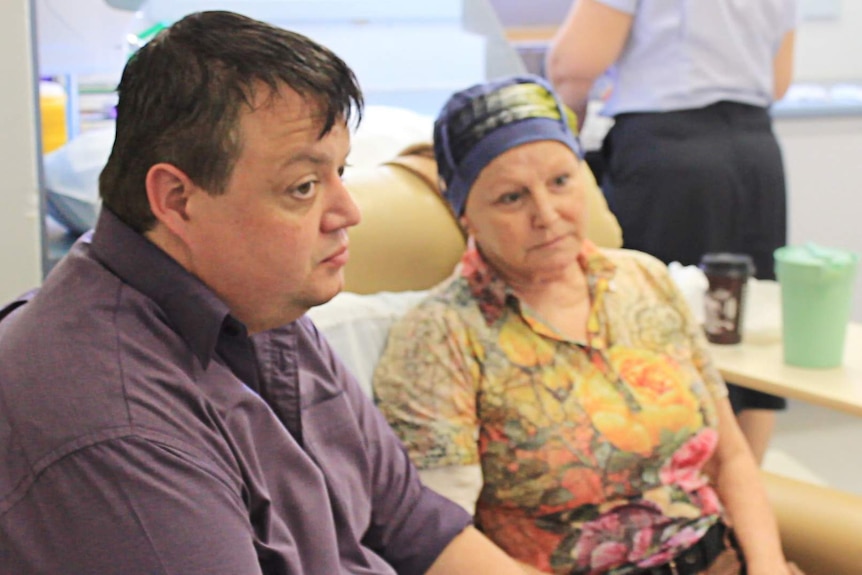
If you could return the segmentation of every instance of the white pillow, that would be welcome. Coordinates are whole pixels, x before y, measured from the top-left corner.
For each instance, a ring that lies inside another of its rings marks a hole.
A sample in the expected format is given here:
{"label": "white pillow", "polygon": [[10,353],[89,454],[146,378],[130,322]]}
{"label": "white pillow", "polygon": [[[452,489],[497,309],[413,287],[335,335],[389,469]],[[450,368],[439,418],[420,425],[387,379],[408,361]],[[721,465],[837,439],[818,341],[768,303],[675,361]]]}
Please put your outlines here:
{"label": "white pillow", "polygon": [[394,159],[402,150],[414,144],[423,142],[432,143],[434,118],[420,114],[409,109],[378,105],[369,105],[364,109],[361,123],[351,137],[351,150],[347,161],[348,167],[345,173],[349,175],[350,166],[363,167],[374,167]]}
{"label": "white pillow", "polygon": [[372,393],[371,383],[376,364],[385,348],[389,330],[393,322],[427,295],[428,291],[406,291],[404,292],[382,292],[365,295],[348,292],[342,292],[326,304],[312,308],[307,314],[326,338],[338,356],[357,379],[363,390],[371,397]]}

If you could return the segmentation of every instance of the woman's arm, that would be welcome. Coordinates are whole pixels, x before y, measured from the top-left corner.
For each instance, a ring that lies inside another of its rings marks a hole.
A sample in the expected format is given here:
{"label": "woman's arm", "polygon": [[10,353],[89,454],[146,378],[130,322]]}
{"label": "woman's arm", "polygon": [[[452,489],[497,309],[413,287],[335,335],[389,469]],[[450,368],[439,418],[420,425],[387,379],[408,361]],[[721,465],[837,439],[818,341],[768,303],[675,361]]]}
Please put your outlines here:
{"label": "woman's arm", "polygon": [[532,567],[523,564],[517,563],[479,531],[472,526],[467,528],[446,547],[428,571],[427,575],[532,575],[542,573]]}
{"label": "woman's arm", "polygon": [[[401,436],[410,454],[419,464],[419,475],[424,485],[466,508],[472,513],[482,485],[482,473],[475,440],[478,425],[475,404],[478,366],[464,345],[468,338],[454,311],[416,309],[391,328],[387,347],[375,373],[374,386],[378,405]],[[475,528],[468,527],[452,540],[428,571],[428,575],[483,574],[540,574],[535,568],[518,563]]]}
{"label": "woman's arm", "polygon": [[719,496],[729,515],[746,559],[748,575],[785,575],[791,573],[783,556],[776,521],[769,505],[766,493],[755,461],[736,422],[729,401],[725,398],[716,400],[719,425],[719,443],[710,465],[711,474]]}
{"label": "woman's arm", "polygon": [[774,77],[774,81],[773,96],[774,100],[780,100],[786,93],[792,80],[793,75],[794,57],[795,31],[791,30],[785,34],[778,51],[773,61]]}
{"label": "woman's arm", "polygon": [[589,93],[594,81],[617,60],[622,51],[629,34],[633,20],[633,15],[609,7],[595,0],[576,0],[550,45],[546,61],[546,69],[548,77],[563,100],[577,115],[579,129],[583,125]]}
{"label": "woman's arm", "polygon": [[438,302],[422,302],[390,327],[386,348],[376,366],[373,383],[376,404],[403,443],[415,465],[420,470],[479,464],[477,438],[480,424],[476,405],[481,368],[470,343],[472,339],[468,328],[461,320],[457,310]]}

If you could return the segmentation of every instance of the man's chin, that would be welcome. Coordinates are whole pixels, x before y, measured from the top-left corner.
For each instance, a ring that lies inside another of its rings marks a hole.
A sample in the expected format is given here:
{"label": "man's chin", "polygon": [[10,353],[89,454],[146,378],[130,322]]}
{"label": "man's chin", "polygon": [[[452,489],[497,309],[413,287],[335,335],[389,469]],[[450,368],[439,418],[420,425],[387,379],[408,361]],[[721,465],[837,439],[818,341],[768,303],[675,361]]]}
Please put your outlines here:
{"label": "man's chin", "polygon": [[333,281],[331,286],[321,287],[313,296],[309,298],[308,305],[308,309],[322,305],[328,302],[344,289],[344,283],[343,274],[340,274],[337,281]]}

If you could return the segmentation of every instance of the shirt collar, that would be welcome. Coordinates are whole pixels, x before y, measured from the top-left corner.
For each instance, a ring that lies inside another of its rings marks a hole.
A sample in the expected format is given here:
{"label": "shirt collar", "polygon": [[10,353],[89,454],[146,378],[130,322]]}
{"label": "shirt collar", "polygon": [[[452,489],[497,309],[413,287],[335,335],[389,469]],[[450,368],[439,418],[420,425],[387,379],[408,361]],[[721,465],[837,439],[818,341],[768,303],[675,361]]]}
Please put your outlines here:
{"label": "shirt collar", "polygon": [[229,308],[205,284],[186,270],[176,261],[141,234],[132,229],[104,206],[100,213],[91,241],[93,256],[124,282],[152,300],[164,313],[168,322],[187,343],[205,369],[209,364],[223,327],[234,330],[245,330],[245,325],[229,315]]}
{"label": "shirt collar", "polygon": [[[460,274],[467,282],[471,293],[478,303],[481,312],[488,326],[494,323],[505,313],[506,304],[509,299],[518,301],[517,297],[501,277],[487,262],[481,254],[472,236],[461,259]],[[592,297],[598,281],[603,279],[611,282],[617,268],[590,240],[584,239],[582,249],[577,258],[579,264],[586,274]]]}

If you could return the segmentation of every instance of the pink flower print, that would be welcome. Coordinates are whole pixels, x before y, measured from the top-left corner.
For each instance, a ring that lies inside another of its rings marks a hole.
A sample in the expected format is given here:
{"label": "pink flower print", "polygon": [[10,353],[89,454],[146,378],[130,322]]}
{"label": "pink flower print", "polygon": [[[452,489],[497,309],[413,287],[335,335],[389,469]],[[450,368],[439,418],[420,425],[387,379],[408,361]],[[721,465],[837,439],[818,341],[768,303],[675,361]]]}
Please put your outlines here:
{"label": "pink flower print", "polygon": [[590,558],[590,562],[592,570],[603,574],[605,571],[626,561],[628,554],[628,548],[625,544],[615,541],[609,541],[600,544],[593,549]]}
{"label": "pink flower print", "polygon": [[484,272],[486,268],[480,256],[473,240],[471,239],[468,243],[467,249],[461,259],[461,269],[462,277],[472,277],[480,272]]}
{"label": "pink flower print", "polygon": [[641,560],[649,553],[654,535],[654,531],[650,528],[642,529],[635,535],[632,548],[629,553],[628,558],[629,562],[635,563]]}
{"label": "pink flower print", "polygon": [[[644,549],[651,544],[653,526],[662,519],[661,515],[646,506],[621,506],[608,513],[583,524],[578,542],[573,551],[574,556],[580,569],[589,568],[591,573],[603,573],[632,559],[635,554],[645,554]],[[639,530],[639,537],[633,541],[629,538],[632,529]],[[637,551],[631,548],[637,546]]]}
{"label": "pink flower print", "polygon": [[697,529],[690,527],[685,527],[676,533],[667,541],[667,545],[675,549],[685,548],[689,546],[694,542],[699,540],[703,533]]}
{"label": "pink flower print", "polygon": [[719,515],[722,511],[722,506],[717,494],[713,488],[709,486],[706,486],[699,490],[697,494],[700,500],[701,509],[704,515]]}
{"label": "pink flower print", "polygon": [[662,551],[650,556],[649,559],[639,564],[640,567],[649,568],[666,563],[679,553],[680,549],[688,548],[701,538],[702,532],[690,527],[685,527],[676,533],[666,542],[664,551]]}
{"label": "pink flower print", "polygon": [[677,551],[672,549],[666,549],[663,551],[657,552],[653,554],[645,561],[638,563],[638,566],[646,569],[667,563],[677,555]]}
{"label": "pink flower print", "polygon": [[702,487],[708,482],[701,469],[712,455],[717,445],[718,437],[716,430],[708,427],[691,438],[678,449],[660,471],[660,477],[663,484],[670,485],[676,485],[689,493]]}

